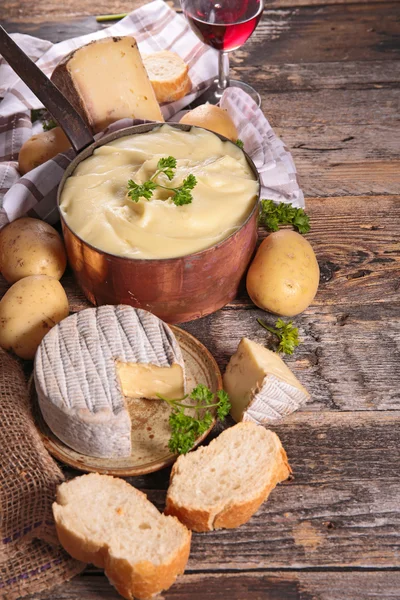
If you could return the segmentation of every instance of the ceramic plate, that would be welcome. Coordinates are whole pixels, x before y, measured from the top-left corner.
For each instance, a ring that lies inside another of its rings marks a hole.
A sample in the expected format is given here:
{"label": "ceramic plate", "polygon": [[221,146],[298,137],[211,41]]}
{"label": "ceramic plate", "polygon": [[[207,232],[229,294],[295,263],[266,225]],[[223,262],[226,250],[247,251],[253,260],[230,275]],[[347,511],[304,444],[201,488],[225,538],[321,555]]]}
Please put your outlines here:
{"label": "ceramic plate", "polygon": [[[33,378],[30,383],[30,392],[34,409],[35,420],[47,449],[55,458],[68,465],[77,469],[88,472],[96,472],[119,476],[131,476],[140,475],[156,471],[173,463],[177,456],[171,453],[168,448],[168,442],[170,437],[169,416],[171,410],[167,403],[160,400],[132,399],[127,400],[132,423],[132,452],[130,457],[109,459],[91,457],[79,453],[70,448],[57,438],[50,430],[44,421],[39,408]],[[222,388],[222,381],[219,369],[214,359],[206,348],[195,338],[185,331],[177,327],[172,327],[183,354],[186,370],[187,387],[189,392],[198,384],[203,383],[214,392]],[[213,427],[214,422],[209,430],[196,440],[196,446],[202,441]]]}

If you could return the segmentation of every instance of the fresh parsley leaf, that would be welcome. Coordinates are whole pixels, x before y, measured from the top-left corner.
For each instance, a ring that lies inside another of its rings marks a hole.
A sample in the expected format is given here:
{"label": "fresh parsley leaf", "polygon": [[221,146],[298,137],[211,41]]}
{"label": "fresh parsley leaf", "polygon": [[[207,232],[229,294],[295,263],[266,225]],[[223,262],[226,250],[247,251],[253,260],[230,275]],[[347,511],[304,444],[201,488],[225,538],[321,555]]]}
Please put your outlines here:
{"label": "fresh parsley leaf", "polygon": [[240,149],[244,149],[244,143],[241,139],[237,139],[235,143]]}
{"label": "fresh parsley leaf", "polygon": [[193,198],[191,191],[197,183],[197,181],[194,175],[190,174],[186,179],[184,179],[181,186],[177,188],[173,188],[176,194],[171,198],[175,205],[180,206],[185,204],[189,204],[192,202]]}
{"label": "fresh parsley leaf", "polygon": [[51,119],[44,120],[43,123],[43,129],[44,131],[48,131],[56,127],[57,127],[57,123],[54,119],[50,118]]}
{"label": "fresh parsley leaf", "polygon": [[180,454],[186,454],[194,445],[196,437],[196,433],[194,429],[194,420],[190,417],[186,416],[181,410],[170,414],[169,421],[171,432],[171,437],[168,446],[171,451],[172,452]]}
{"label": "fresh parsley leaf", "polygon": [[32,123],[37,121],[41,121],[43,126],[43,131],[48,131],[54,128],[58,125],[56,121],[52,118],[49,112],[45,109],[31,109],[31,119]]}
{"label": "fresh parsley leaf", "polygon": [[[185,404],[184,401],[188,396],[178,399],[168,399],[160,395],[157,396],[166,402],[173,408],[169,418],[169,422],[171,430],[171,437],[169,441],[169,448],[173,453],[185,454],[194,446],[196,439],[209,429],[213,421],[213,415],[210,409],[216,408],[217,417],[222,420],[227,416],[231,407],[227,393],[223,390],[219,390],[216,395],[205,385],[200,384],[194,388],[189,397],[196,402],[193,404]],[[191,409],[196,411],[196,416],[190,416],[185,414],[185,409]]]}
{"label": "fresh parsley leaf", "polygon": [[174,169],[176,169],[177,162],[175,158],[171,156],[164,158],[162,158],[158,161],[156,173],[152,176],[151,180],[155,179],[158,174],[163,173],[166,175],[169,180],[172,180],[174,176]]}
{"label": "fresh parsley leaf", "polygon": [[46,110],[44,109],[32,109],[31,112],[31,119],[32,123],[33,123],[39,120],[42,120],[43,117],[46,112]]}
{"label": "fresh parsley leaf", "polygon": [[138,184],[132,180],[128,180],[128,196],[132,201],[137,202],[139,201],[140,197],[142,197],[148,200],[152,197],[155,188],[156,190],[157,184],[150,180],[145,182],[142,184]]}
{"label": "fresh parsley leaf", "polygon": [[214,394],[208,387],[203,384],[199,384],[192,392],[190,396],[193,400],[196,400],[198,404],[205,403],[203,404],[207,405],[211,404],[214,398]]}
{"label": "fresh parsley leaf", "polygon": [[164,174],[171,181],[175,175],[174,170],[178,161],[173,157],[169,156],[159,160],[157,164],[157,169],[150,179],[142,184],[138,184],[132,180],[128,180],[128,198],[137,203],[141,197],[150,200],[153,195],[153,191],[158,187],[168,190],[174,193],[171,200],[178,206],[191,203],[193,199],[191,191],[196,185],[197,181],[194,175],[189,174],[179,187],[168,187],[154,181],[160,174]]}
{"label": "fresh parsley leaf", "polygon": [[261,200],[260,223],[264,225],[272,231],[276,231],[279,229],[279,225],[292,225],[299,233],[303,234],[307,233],[310,229],[309,217],[302,208],[296,208],[289,204],[283,203],[275,204],[272,200],[266,199]]}
{"label": "fresh parsley leaf", "polygon": [[279,343],[276,351],[288,354],[293,354],[294,349],[299,345],[300,341],[298,337],[298,328],[293,326],[292,320],[286,323],[280,317],[275,324],[275,327],[272,327],[260,319],[257,319],[258,323],[264,328],[278,337]]}
{"label": "fresh parsley leaf", "polygon": [[231,406],[228,394],[223,390],[219,390],[217,393],[217,397],[219,401],[217,408],[217,415],[220,420],[223,420],[229,413]]}

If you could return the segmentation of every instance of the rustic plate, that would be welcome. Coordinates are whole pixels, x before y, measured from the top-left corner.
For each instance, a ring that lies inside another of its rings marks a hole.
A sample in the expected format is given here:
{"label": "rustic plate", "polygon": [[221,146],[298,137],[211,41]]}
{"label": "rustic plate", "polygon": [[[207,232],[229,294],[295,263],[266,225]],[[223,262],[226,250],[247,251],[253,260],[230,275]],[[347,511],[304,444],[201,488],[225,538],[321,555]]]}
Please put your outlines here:
{"label": "rustic plate", "polygon": [[[171,410],[167,403],[157,400],[128,400],[128,407],[132,421],[132,451],[131,456],[123,458],[107,459],[87,456],[73,450],[56,437],[47,426],[42,417],[38,403],[34,383],[31,377],[30,390],[35,420],[45,445],[50,454],[62,462],[70,466],[83,471],[103,473],[118,476],[131,476],[140,475],[156,471],[173,463],[177,457],[168,450],[168,442],[170,437],[169,416]],[[207,385],[213,392],[222,388],[222,381],[219,369],[214,359],[207,349],[195,338],[184,330],[171,326],[174,332],[182,351],[186,369],[187,386],[190,392],[199,382]],[[196,446],[205,438],[215,423],[196,441]]]}

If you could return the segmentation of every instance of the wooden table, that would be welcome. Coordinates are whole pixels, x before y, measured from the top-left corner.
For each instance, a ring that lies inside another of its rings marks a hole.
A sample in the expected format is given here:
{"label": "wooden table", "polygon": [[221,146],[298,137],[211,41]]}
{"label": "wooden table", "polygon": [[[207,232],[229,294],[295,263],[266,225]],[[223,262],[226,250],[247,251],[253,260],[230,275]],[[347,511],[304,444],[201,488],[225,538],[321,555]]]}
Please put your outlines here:
{"label": "wooden table", "polygon": [[[191,555],[186,573],[163,597],[167,599],[314,600],[355,600],[400,598],[400,479],[400,268],[400,181],[399,138],[394,136],[399,110],[400,61],[396,35],[400,3],[382,1],[272,0],[251,40],[232,55],[233,74],[249,82],[262,93],[263,108],[274,128],[294,154],[313,227],[307,237],[315,249],[321,268],[321,284],[314,304],[294,320],[303,342],[287,362],[313,395],[308,406],[272,429],[279,434],[294,470],[295,479],[279,486],[249,523],[236,530],[194,535]],[[92,13],[117,13],[133,9],[136,3],[123,0],[70,0],[64,3],[57,0],[2,0],[2,17],[5,28],[57,41],[98,29]],[[183,326],[206,345],[223,369],[244,334],[261,343],[267,343],[267,334],[255,321],[266,314],[254,307],[244,291],[234,302],[213,315]],[[37,600],[113,599],[118,597],[101,572],[89,567],[84,574],[50,593],[36,596]],[[155,475],[130,479],[162,509],[169,472],[165,470]],[[85,304],[67,278],[74,310]]]}

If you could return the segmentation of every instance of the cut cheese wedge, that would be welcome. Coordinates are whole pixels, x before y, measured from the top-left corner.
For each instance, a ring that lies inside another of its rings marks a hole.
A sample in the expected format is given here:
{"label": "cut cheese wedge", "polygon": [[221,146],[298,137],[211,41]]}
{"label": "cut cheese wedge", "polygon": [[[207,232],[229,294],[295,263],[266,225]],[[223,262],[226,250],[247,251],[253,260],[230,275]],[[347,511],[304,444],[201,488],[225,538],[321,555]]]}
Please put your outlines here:
{"label": "cut cheese wedge", "polygon": [[306,403],[310,397],[307,391],[277,354],[244,337],[240,343],[236,352],[229,361],[224,377],[224,388],[229,395],[232,407],[231,414],[236,421],[251,421],[261,425],[276,421],[298,409],[302,405]]}
{"label": "cut cheese wedge", "polygon": [[50,78],[81,115],[94,133],[104,129],[110,124],[122,118],[132,118],[164,121],[161,111],[134,38],[129,36],[106,38],[92,42],[72,52],[61,61]]}
{"label": "cut cheese wedge", "polygon": [[131,423],[126,398],[157,398],[158,393],[170,398],[181,398],[185,392],[185,374],[182,354],[171,328],[149,312],[122,305],[91,308],[70,316],[59,323],[42,340],[35,357],[34,376],[40,409],[47,424],[54,434],[71,448],[85,455],[110,458],[131,455]]}

